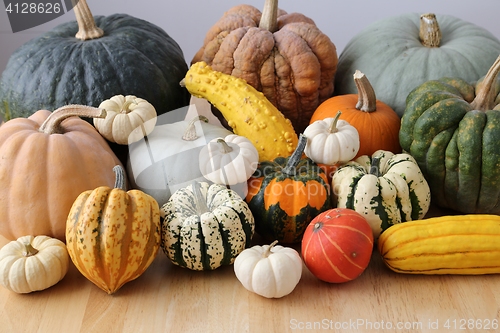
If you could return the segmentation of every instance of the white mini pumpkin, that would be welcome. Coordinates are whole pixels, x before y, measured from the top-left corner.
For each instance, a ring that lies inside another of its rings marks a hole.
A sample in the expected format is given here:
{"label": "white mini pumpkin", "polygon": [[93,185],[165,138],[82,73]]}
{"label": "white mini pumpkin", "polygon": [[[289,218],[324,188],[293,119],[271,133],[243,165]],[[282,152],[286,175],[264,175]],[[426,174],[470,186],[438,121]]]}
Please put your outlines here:
{"label": "white mini pumpkin", "polygon": [[64,278],[69,268],[69,255],[67,251],[65,243],[57,239],[41,235],[36,237],[30,236],[24,236],[8,243],[0,249],[0,284],[12,291],[18,293],[29,293],[46,289],[54,285]]}
{"label": "white mini pumpkin", "polygon": [[102,102],[98,107],[106,110],[106,118],[93,118],[94,125],[101,135],[109,141],[122,145],[126,145],[138,141],[152,132],[156,124],[157,112],[153,105],[144,99],[131,95],[124,96],[122,95],[116,95]]}
{"label": "white mini pumpkin", "polygon": [[313,161],[320,164],[333,165],[339,163],[345,163],[353,159],[359,151],[360,143],[359,134],[356,128],[344,120],[339,119],[341,112],[339,111],[335,118],[327,118],[315,121],[306,128],[303,134],[308,138],[307,144],[304,153]]}
{"label": "white mini pumpkin", "polygon": [[243,250],[236,258],[234,265],[234,270],[237,278],[246,289],[259,295],[268,298],[280,298],[289,294],[294,290],[301,278],[303,265],[302,260],[298,252],[293,248],[277,245],[277,240],[270,245],[256,245],[250,248]]}
{"label": "white mini pumpkin", "polygon": [[246,182],[250,178],[257,168],[259,160],[259,155],[257,150],[251,141],[245,137],[233,134],[229,134],[224,138],[217,138],[210,141],[200,152],[199,164],[201,172],[205,178],[216,184],[229,185],[234,185]]}

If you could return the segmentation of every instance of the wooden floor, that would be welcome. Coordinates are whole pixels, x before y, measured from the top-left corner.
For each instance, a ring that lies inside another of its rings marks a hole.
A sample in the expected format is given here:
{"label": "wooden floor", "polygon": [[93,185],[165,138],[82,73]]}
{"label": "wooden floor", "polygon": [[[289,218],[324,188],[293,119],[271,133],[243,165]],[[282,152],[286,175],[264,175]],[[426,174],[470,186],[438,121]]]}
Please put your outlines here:
{"label": "wooden floor", "polygon": [[[211,272],[196,272],[174,266],[160,250],[155,261],[141,277],[125,285],[114,295],[107,295],[83,277],[73,265],[64,279],[56,285],[44,291],[23,295],[16,294],[0,287],[0,333],[69,332],[101,333],[210,332],[222,333],[230,332],[377,332],[499,332],[500,308],[500,275],[479,276],[413,276],[394,273],[386,268],[375,251],[368,269],[356,280],[342,284],[330,284],[319,281],[304,267],[303,276],[296,288],[290,295],[280,299],[266,299],[244,289],[235,276],[232,266],[223,267]],[[6,243],[5,238],[0,238],[0,247]]]}

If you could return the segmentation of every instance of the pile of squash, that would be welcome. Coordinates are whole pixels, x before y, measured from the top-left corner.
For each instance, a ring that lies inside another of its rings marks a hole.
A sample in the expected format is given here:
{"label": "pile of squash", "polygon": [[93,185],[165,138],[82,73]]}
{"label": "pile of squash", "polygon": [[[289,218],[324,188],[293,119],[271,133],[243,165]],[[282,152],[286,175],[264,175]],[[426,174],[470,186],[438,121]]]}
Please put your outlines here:
{"label": "pile of squash", "polygon": [[[499,274],[500,190],[500,42],[488,32],[452,17],[429,14],[394,17],[378,22],[353,38],[338,58],[334,44],[307,16],[278,9],[277,0],[266,0],[263,12],[247,4],[232,8],[208,31],[204,43],[188,67],[177,44],[162,29],[127,15],[94,18],[83,0],[75,6],[77,21],[65,24],[20,48],[12,57],[0,81],[0,112],[6,122],[0,126],[0,206],[4,220],[0,224],[0,235],[11,241],[0,250],[0,284],[14,292],[25,293],[49,288],[64,278],[71,260],[83,276],[110,295],[118,291],[124,284],[143,275],[161,249],[174,265],[199,272],[233,264],[235,275],[245,288],[264,297],[275,298],[289,295],[301,280],[303,265],[319,280],[338,284],[358,278],[368,266],[375,249],[388,267],[396,272],[419,274]],[[205,114],[189,117],[190,100],[207,100]],[[112,69],[97,48],[121,49]],[[432,203],[457,214],[426,219]],[[136,54],[122,45],[139,41],[142,49],[150,47],[156,51]],[[31,51],[52,44],[59,47],[47,57]],[[140,60],[152,67],[140,67],[141,77],[133,69],[144,54],[155,58]],[[32,61],[51,74],[33,72]],[[62,36],[75,35],[74,40],[60,42]],[[266,245],[253,244],[257,234]],[[26,273],[34,270],[48,273],[40,276]]]}

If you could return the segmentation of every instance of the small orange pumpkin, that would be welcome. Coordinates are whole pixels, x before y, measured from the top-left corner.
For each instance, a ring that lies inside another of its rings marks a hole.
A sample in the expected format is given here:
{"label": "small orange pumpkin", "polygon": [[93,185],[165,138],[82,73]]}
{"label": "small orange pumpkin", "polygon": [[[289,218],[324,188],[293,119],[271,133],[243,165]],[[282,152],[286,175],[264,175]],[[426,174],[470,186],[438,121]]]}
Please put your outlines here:
{"label": "small orange pumpkin", "polygon": [[376,99],[376,94],[366,76],[361,71],[357,71],[354,75],[354,80],[358,89],[358,94],[354,94],[340,95],[332,97],[320,104],[313,114],[310,120],[311,124],[316,121],[335,116],[340,110],[342,113],[340,118],[346,121],[357,129],[359,133],[360,145],[359,151],[354,158],[364,155],[371,155],[378,150],[384,150],[396,153],[402,152],[399,142],[400,117],[397,114],[390,106],[383,102]]}

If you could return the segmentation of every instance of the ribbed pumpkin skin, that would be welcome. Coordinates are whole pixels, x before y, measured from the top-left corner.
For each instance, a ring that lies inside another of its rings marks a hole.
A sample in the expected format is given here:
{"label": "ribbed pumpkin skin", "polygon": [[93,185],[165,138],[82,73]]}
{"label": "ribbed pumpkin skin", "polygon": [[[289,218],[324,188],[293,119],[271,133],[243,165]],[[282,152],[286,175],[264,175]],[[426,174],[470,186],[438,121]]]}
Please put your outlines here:
{"label": "ribbed pumpkin skin", "polygon": [[[475,85],[469,84],[460,78],[429,81],[419,86],[409,95],[405,114],[402,119],[400,134],[401,147],[415,158],[429,184],[434,202],[439,206],[452,209],[464,213],[500,214],[500,167],[500,152],[498,146],[500,139],[500,110],[475,110],[471,104],[477,92]],[[500,77],[493,88],[496,97],[497,109],[500,102]]]}
{"label": "ribbed pumpkin skin", "polygon": [[[162,222],[162,249],[172,262],[179,266],[198,271],[216,269],[224,265],[229,265],[233,263],[237,255],[250,246],[254,233],[255,223],[254,218],[246,203],[236,192],[218,184],[210,184],[206,182],[199,182],[199,189],[200,199],[204,201],[204,205],[200,205],[196,201],[193,185],[177,190],[161,208]],[[199,206],[206,206],[205,211]]]}
{"label": "ribbed pumpkin skin", "polygon": [[500,53],[500,41],[492,34],[483,28],[449,15],[436,15],[442,34],[442,39],[440,47],[426,47],[422,45],[419,36],[420,15],[416,13],[409,13],[386,18],[371,24],[351,39],[340,55],[335,80],[335,94],[340,95],[356,93],[356,87],[351,78],[356,69],[362,70],[369,78],[378,98],[393,108],[400,117],[404,114],[406,97],[417,86],[429,80],[438,79],[442,77],[459,77],[468,82],[476,81],[485,74],[493,62]]}
{"label": "ribbed pumpkin skin", "polygon": [[358,277],[366,268],[370,262],[374,241],[371,229],[369,225],[362,215],[350,209],[342,208],[335,208],[326,211],[320,214],[313,219],[306,229],[303,237],[301,250],[303,259],[305,264],[314,276],[323,281],[334,283],[341,283],[350,281]]}
{"label": "ribbed pumpkin skin", "polygon": [[378,243],[378,249],[386,265],[392,270],[399,273],[416,274],[453,274],[472,275],[500,273],[500,215],[471,214],[458,216],[444,216],[409,222],[393,226],[381,234]]}
{"label": "ribbed pumpkin skin", "polygon": [[281,243],[296,243],[301,241],[304,232],[310,222],[315,216],[331,207],[330,189],[327,174],[316,164],[308,158],[302,158],[295,167],[293,174],[289,175],[283,172],[289,159],[280,157],[270,161],[261,162],[253,176],[248,181],[248,192],[246,200],[255,218],[256,224],[256,232],[269,241],[277,240]]}
{"label": "ribbed pumpkin skin", "polygon": [[46,134],[39,131],[39,127],[51,112],[42,109],[28,118],[13,119],[0,126],[0,198],[0,210],[2,214],[2,223],[0,223],[0,234],[8,239],[13,240],[25,235],[46,235],[64,241],[66,220],[73,203],[81,192],[100,186],[113,186],[115,177],[112,168],[120,162],[101,135],[87,122],[77,117],[68,118],[62,122],[65,134]]}
{"label": "ribbed pumpkin skin", "polygon": [[121,189],[102,186],[95,189],[83,192],[75,201],[68,215],[66,231],[67,249],[74,264],[83,275],[101,289],[110,294],[114,293],[126,283],[139,277],[149,266],[155,258],[160,246],[160,216],[158,204],[152,197],[138,190],[131,190],[127,192]]}
{"label": "ribbed pumpkin skin", "polygon": [[160,114],[188,105],[189,95],[185,89],[179,86],[179,82],[188,70],[182,51],[176,42],[162,29],[146,21],[122,13],[108,16],[95,16],[96,25],[105,31],[105,36],[92,40],[82,41],[74,37],[78,30],[76,21],[64,23],[24,44],[11,55],[0,81],[0,115],[5,120],[18,117],[27,117],[37,110],[43,109],[54,110],[62,105],[73,104],[89,105],[96,107],[105,100],[119,94],[137,96],[150,102]]}

